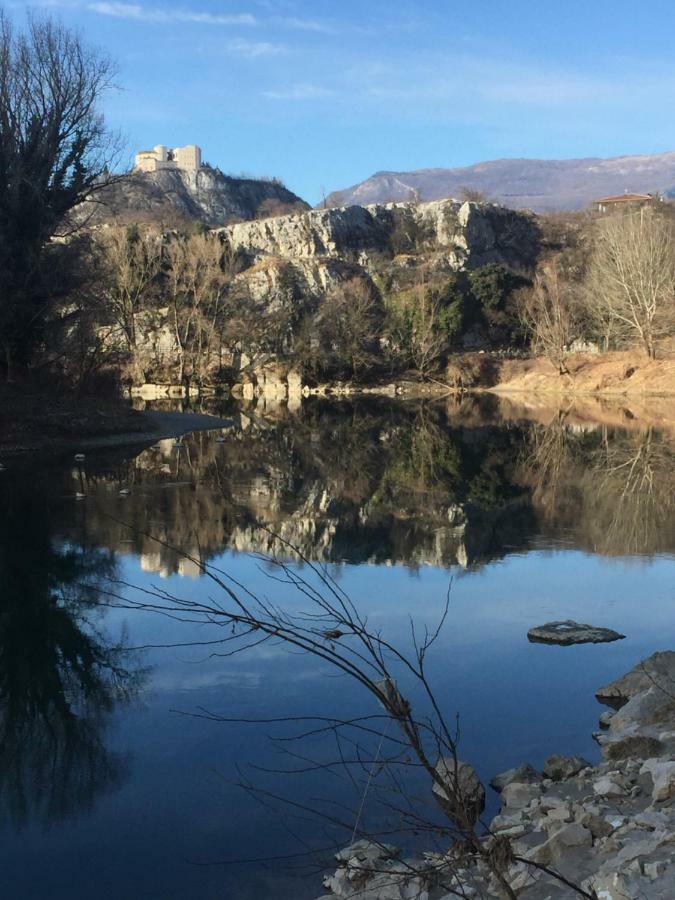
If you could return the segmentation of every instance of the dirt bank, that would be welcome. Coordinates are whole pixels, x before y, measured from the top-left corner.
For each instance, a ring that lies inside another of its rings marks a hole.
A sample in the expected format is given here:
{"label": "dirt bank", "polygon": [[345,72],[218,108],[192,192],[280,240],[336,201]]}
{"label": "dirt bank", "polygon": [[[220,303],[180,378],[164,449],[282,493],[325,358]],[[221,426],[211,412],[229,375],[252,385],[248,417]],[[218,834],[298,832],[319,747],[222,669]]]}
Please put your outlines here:
{"label": "dirt bank", "polygon": [[646,398],[673,396],[675,409],[675,359],[663,359],[651,360],[636,351],[627,351],[602,354],[575,354],[567,358],[568,374],[560,376],[552,363],[545,359],[537,358],[522,360],[503,360],[498,365],[495,384],[489,387],[492,392],[502,393],[553,394],[559,397],[567,397],[587,394],[614,397]]}

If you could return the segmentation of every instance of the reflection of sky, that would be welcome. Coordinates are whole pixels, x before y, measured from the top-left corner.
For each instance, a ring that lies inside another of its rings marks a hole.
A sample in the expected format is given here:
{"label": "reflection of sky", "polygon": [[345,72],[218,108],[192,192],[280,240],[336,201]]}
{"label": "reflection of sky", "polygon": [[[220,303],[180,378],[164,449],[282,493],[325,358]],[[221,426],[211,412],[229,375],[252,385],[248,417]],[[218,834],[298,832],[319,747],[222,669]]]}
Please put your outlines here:
{"label": "reflection of sky", "polygon": [[[230,784],[237,763],[275,760],[265,735],[273,729],[219,724],[179,715],[203,707],[226,716],[343,715],[373,712],[373,702],[345,679],[325,670],[318,661],[267,645],[228,659],[210,655],[214,648],[177,648],[144,652],[153,669],[150,688],[140,704],[119,714],[110,740],[115,747],[132,753],[132,777],[117,794],[100,799],[91,815],[41,833],[31,827],[19,836],[3,834],[2,867],[9,895],[30,898],[196,898],[315,897],[321,892],[317,875],[299,887],[277,870],[196,866],[196,861],[295,853],[298,847],[272,815]],[[430,675],[442,705],[451,720],[458,711],[462,728],[460,755],[475,764],[484,778],[526,759],[539,766],[550,752],[599,756],[591,737],[601,709],[593,697],[596,688],[626,671],[647,654],[675,646],[673,609],[674,561],[663,557],[637,564],[599,558],[570,550],[513,556],[457,578],[452,583],[450,617],[429,661]],[[447,571],[364,565],[342,567],[339,583],[369,616],[369,623],[399,643],[408,639],[410,614],[418,626],[437,622],[448,585]],[[178,623],[153,613],[111,609],[104,618],[113,635],[126,623],[132,646],[214,640],[214,627]],[[627,634],[626,640],[608,645],[563,648],[527,643],[526,630],[533,625],[561,617],[611,627]],[[245,584],[283,603],[297,602],[262,572],[258,560],[225,552],[216,562]],[[198,600],[217,594],[212,582],[174,577],[160,581],[163,589]],[[140,586],[160,583],[129,557],[122,559],[121,578]],[[330,780],[304,788],[287,776],[276,780],[284,792],[336,790]],[[280,891],[270,888],[269,877],[283,879]]]}

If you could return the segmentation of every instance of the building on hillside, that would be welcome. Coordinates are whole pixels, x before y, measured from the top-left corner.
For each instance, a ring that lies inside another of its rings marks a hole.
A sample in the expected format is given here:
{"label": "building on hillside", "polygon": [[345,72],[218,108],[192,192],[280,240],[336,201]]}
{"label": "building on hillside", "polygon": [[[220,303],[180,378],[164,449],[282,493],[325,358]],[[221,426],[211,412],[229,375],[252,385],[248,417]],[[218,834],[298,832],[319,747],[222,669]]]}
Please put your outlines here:
{"label": "building on hillside", "polygon": [[153,172],[165,169],[177,169],[187,171],[198,171],[202,166],[201,148],[195,145],[173,148],[168,148],[164,145],[157,145],[151,150],[138,151],[135,156],[135,170],[145,172]]}
{"label": "building on hillside", "polygon": [[650,204],[658,200],[657,196],[650,194],[635,193],[625,192],[624,194],[609,196],[594,201],[592,206],[600,213],[606,213],[617,209],[634,207],[637,208]]}

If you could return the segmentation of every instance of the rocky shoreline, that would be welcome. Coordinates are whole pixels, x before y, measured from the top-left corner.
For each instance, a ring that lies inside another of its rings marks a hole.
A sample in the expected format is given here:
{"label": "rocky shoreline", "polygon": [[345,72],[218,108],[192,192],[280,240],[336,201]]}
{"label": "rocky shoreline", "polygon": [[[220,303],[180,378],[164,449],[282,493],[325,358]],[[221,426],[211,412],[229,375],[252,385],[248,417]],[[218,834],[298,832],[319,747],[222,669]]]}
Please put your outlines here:
{"label": "rocky shoreline", "polygon": [[[602,761],[595,767],[580,757],[549,757],[542,773],[527,764],[495,777],[490,784],[501,793],[501,810],[489,826],[483,839],[486,845],[508,847],[501,870],[513,893],[524,900],[565,900],[582,896],[603,900],[672,900],[675,896],[675,651],[657,652],[622,677],[596,691],[597,700],[612,707],[600,715],[600,728],[594,735],[602,749]],[[325,879],[323,900],[449,900],[453,897],[500,899],[507,896],[481,860],[456,845],[445,854],[425,853],[419,858],[405,859],[395,847],[363,840],[337,854],[338,870]]]}

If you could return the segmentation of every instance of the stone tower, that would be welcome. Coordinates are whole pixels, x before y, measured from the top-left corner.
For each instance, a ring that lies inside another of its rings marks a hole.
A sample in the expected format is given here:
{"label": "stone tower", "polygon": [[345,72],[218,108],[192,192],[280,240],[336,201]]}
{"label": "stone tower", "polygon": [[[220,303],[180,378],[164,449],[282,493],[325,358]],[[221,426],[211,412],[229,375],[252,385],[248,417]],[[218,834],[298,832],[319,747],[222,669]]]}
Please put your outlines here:
{"label": "stone tower", "polygon": [[196,145],[187,145],[183,147],[168,148],[164,145],[157,145],[151,150],[138,151],[135,156],[135,170],[145,172],[153,172],[164,169],[176,169],[193,172],[199,170],[202,166],[201,148]]}

